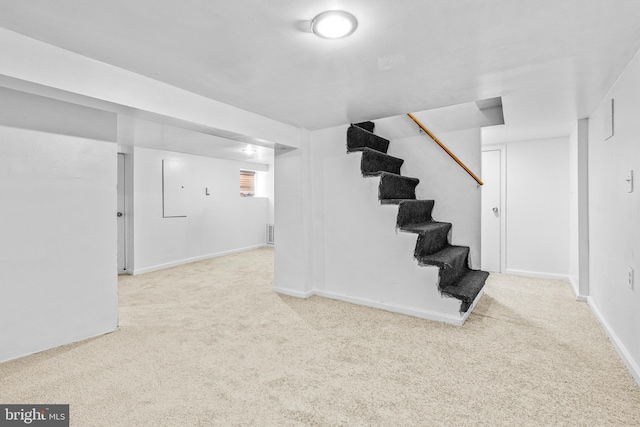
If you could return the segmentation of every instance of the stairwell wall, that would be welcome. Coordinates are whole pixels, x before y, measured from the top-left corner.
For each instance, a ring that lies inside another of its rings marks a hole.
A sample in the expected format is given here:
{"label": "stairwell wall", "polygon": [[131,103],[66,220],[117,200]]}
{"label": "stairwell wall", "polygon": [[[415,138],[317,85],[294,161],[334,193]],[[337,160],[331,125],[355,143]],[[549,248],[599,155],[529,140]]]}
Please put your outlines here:
{"label": "stairwell wall", "polygon": [[[378,178],[363,178],[360,169],[360,153],[347,153],[346,144],[347,125],[310,132],[309,142],[303,142],[298,150],[276,157],[276,258],[274,291],[304,297],[315,294],[417,316],[459,324],[463,321],[459,312],[460,301],[442,297],[437,290],[438,269],[419,267],[413,255],[417,235],[395,231],[397,205],[381,205],[378,199]],[[477,224],[475,232],[479,233],[479,191],[471,179],[470,190],[478,195],[475,199],[464,192],[450,187],[449,197],[460,198],[457,209],[474,218],[468,224]],[[480,161],[479,132],[457,133],[460,144],[466,147],[459,150],[462,157],[474,157],[477,167]],[[425,166],[414,160],[412,174],[422,175],[425,183],[420,185],[429,186],[429,180],[421,169],[429,169],[429,173],[445,175],[452,173],[450,167],[426,159],[427,155],[419,155],[430,164]],[[396,149],[405,159],[415,157],[414,144],[404,140]],[[462,236],[466,227],[458,221],[458,232],[453,243],[469,244]],[[444,200],[447,191],[442,189],[441,208],[442,220],[446,221],[448,201]],[[422,140],[416,147],[425,147]]]}
{"label": "stairwell wall", "polygon": [[[589,302],[636,380],[640,384],[640,297],[640,188],[638,184],[640,177],[640,145],[638,141],[640,129],[640,54],[638,52],[615,84],[589,117],[589,148],[588,157],[589,207]],[[613,128],[613,136],[609,138],[605,124],[611,117],[611,99],[615,99]],[[626,180],[630,170],[634,171],[635,186],[633,192],[629,192]],[[628,283],[628,268],[635,270],[635,282],[632,289]]]}
{"label": "stairwell wall", "polygon": [[[434,220],[453,223],[450,238],[452,244],[470,247],[469,259],[472,269],[480,269],[480,245],[481,217],[480,213],[481,189],[474,179],[469,175],[440,147],[424,133],[413,137],[394,139],[389,149],[389,155],[405,159],[402,172],[408,176],[412,176],[420,179],[420,183],[416,189],[416,198],[435,200],[433,215]],[[465,165],[477,175],[481,177],[481,137],[480,128],[438,133],[438,137]]]}

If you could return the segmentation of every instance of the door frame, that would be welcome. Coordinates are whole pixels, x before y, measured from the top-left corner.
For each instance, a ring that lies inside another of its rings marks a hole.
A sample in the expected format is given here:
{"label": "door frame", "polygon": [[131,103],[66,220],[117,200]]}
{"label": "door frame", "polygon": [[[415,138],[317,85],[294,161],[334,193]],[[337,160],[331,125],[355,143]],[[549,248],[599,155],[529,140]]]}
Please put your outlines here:
{"label": "door frame", "polygon": [[495,144],[493,145],[486,145],[482,146],[482,152],[489,151],[500,151],[500,205],[500,231],[501,235],[500,242],[500,273],[504,273],[506,271],[507,259],[507,237],[507,203],[507,144]]}
{"label": "door frame", "polygon": [[[123,203],[122,209],[123,217],[122,219],[123,223],[122,237],[117,226],[118,267],[117,270],[118,274],[126,274],[128,265],[127,230],[128,217],[127,213],[127,196],[128,192],[127,185],[127,172],[126,174],[128,160],[126,154],[121,152],[117,152],[117,197],[120,198],[120,191],[122,191]],[[124,253],[120,255],[120,238],[125,239],[122,245],[124,249]],[[122,258],[124,267],[121,271],[119,263]],[[119,212],[118,206],[116,203],[116,212]],[[120,160],[122,160],[122,166],[120,165]],[[122,176],[122,182],[119,181]],[[123,171],[120,170],[121,166]]]}

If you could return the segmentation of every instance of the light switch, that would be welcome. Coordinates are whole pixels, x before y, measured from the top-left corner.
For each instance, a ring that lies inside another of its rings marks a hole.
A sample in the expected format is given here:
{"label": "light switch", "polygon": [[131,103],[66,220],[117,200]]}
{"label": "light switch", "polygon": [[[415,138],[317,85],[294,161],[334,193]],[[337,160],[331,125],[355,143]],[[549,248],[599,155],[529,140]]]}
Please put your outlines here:
{"label": "light switch", "polygon": [[627,186],[628,192],[631,193],[633,192],[633,170],[630,170],[627,176],[626,180],[628,185]]}

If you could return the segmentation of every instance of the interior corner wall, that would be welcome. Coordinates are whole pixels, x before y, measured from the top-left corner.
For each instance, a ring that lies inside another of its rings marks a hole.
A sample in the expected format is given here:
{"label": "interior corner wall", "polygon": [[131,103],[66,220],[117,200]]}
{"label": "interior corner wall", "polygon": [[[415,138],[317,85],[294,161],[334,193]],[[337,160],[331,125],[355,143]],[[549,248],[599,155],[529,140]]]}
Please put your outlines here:
{"label": "interior corner wall", "polygon": [[311,210],[309,188],[311,179],[308,161],[310,154],[308,135],[306,133],[301,144],[301,148],[281,154],[276,153],[274,161],[275,213],[275,249],[274,272],[274,291],[298,297],[310,297],[313,287],[313,280],[311,276],[311,271],[314,262],[310,245]]}
{"label": "interior corner wall", "polygon": [[507,163],[506,232],[506,273],[511,274],[564,279],[568,279],[570,272],[570,152],[569,137],[507,143],[506,152]]}
{"label": "interior corner wall", "polygon": [[2,291],[0,305],[0,362],[113,331],[117,328],[116,201],[117,164],[115,115],[33,95],[0,89],[0,202],[0,280]]}
{"label": "interior corner wall", "polygon": [[[640,299],[640,220],[640,145],[639,140],[640,131],[640,53],[634,57],[629,65],[589,118],[588,180],[589,184],[589,301],[639,384],[640,380]],[[611,118],[610,99],[615,99],[614,134],[608,139],[605,123]],[[630,170],[634,171],[635,186],[632,193],[628,191],[627,178]],[[635,270],[635,282],[632,290],[628,283],[628,268]]]}
{"label": "interior corner wall", "polygon": [[577,121],[569,137],[569,182],[570,186],[569,193],[569,248],[570,252],[569,257],[569,279],[574,289],[575,294],[579,295],[579,232],[578,228],[579,218],[578,171],[578,124]]}
{"label": "interior corner wall", "polygon": [[588,119],[580,119],[576,123],[569,137],[569,175],[570,185],[569,208],[569,246],[570,250],[569,263],[569,279],[579,300],[585,300],[589,293],[588,250],[588,157]]}
{"label": "interior corner wall", "polygon": [[[135,264],[134,275],[266,245],[266,225],[268,221],[268,199],[264,197],[239,197],[239,173],[240,169],[267,170],[264,165],[143,148],[134,147],[134,260]],[[176,160],[185,164],[186,217],[163,218],[163,160]],[[207,187],[210,195],[205,195]]]}

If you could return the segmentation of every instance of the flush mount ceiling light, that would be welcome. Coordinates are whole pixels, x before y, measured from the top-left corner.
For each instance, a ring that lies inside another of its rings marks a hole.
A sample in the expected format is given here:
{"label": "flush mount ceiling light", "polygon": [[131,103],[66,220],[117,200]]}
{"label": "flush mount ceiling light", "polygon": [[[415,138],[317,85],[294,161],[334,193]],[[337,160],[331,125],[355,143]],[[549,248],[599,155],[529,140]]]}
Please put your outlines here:
{"label": "flush mount ceiling light", "polygon": [[358,24],[356,18],[348,12],[336,10],[322,12],[314,18],[311,23],[311,31],[320,37],[330,39],[337,39],[345,37],[353,33],[356,29]]}
{"label": "flush mount ceiling light", "polygon": [[241,151],[247,154],[252,154],[256,153],[256,151],[253,147],[249,146],[249,147],[242,149]]}

